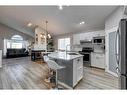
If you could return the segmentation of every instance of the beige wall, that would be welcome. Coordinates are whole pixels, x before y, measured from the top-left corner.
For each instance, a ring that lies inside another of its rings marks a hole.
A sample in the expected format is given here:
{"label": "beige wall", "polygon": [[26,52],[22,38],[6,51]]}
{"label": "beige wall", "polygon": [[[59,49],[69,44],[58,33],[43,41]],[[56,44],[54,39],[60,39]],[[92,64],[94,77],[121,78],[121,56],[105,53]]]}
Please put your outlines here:
{"label": "beige wall", "polygon": [[14,29],[2,24],[0,24],[0,49],[3,49],[4,45],[3,44],[4,37],[6,39],[12,39],[10,38],[14,35],[21,35],[22,36],[24,40],[34,41],[34,38],[28,35]]}

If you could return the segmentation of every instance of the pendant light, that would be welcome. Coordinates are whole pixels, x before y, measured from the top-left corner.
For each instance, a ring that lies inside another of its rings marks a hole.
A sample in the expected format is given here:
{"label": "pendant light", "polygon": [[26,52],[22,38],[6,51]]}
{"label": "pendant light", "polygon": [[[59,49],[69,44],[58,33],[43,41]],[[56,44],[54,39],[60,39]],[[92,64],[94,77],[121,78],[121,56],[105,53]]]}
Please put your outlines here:
{"label": "pendant light", "polygon": [[46,21],[46,34],[48,38],[51,38],[51,36],[48,32],[47,29],[48,21]]}

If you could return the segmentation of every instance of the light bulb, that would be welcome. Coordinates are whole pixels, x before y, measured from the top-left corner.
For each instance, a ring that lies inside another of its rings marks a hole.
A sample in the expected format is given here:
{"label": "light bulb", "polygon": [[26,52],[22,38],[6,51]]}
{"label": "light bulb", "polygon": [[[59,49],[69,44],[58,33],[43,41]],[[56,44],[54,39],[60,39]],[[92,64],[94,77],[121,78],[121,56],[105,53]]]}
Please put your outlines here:
{"label": "light bulb", "polygon": [[26,25],[29,27],[33,26],[32,25],[32,23],[30,22]]}

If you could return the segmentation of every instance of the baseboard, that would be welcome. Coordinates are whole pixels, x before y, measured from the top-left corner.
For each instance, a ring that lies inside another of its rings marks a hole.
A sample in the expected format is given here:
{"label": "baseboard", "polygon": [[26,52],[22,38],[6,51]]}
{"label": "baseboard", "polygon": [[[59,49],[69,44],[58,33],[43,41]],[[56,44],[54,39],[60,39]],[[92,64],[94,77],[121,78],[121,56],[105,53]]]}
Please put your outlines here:
{"label": "baseboard", "polygon": [[59,81],[58,80],[58,84],[68,89],[74,89],[64,83]]}
{"label": "baseboard", "polygon": [[115,73],[109,70],[105,69],[105,72],[109,73],[116,77],[117,77],[119,76]]}

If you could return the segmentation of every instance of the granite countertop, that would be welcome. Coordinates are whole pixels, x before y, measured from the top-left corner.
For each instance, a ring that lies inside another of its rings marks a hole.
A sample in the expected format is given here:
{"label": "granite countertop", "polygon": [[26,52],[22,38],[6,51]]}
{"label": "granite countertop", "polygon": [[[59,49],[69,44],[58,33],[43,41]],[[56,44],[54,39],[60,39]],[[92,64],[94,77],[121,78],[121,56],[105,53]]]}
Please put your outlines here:
{"label": "granite countertop", "polygon": [[[78,53],[75,53],[78,55],[71,55],[67,54],[72,52],[69,52],[65,53],[67,52],[54,52],[48,55],[48,56],[52,58],[57,59],[68,60],[72,60],[79,57],[80,57],[84,56]],[[73,53],[74,53],[74,52],[73,51]]]}

